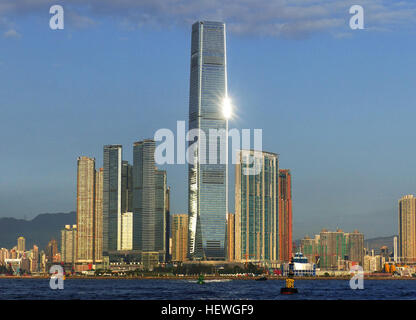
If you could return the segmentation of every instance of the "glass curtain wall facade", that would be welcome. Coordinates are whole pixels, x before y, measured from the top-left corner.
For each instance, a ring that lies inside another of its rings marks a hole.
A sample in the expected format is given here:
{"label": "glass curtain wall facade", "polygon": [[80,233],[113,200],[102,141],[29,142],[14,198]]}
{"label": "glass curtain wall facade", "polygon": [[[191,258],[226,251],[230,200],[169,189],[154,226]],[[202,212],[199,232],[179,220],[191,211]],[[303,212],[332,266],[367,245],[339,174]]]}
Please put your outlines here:
{"label": "glass curtain wall facade", "polygon": [[121,244],[118,235],[121,230],[119,230],[120,226],[119,219],[121,212],[121,194],[122,150],[122,145],[108,145],[104,146],[103,169],[103,252],[106,254],[120,249]]}
{"label": "glass curtain wall facade", "polygon": [[156,221],[155,216],[155,163],[154,159],[155,143],[153,140],[144,140],[134,143],[133,149],[133,250],[139,250],[143,252],[155,252],[155,225]]}
{"label": "glass curtain wall facade", "polygon": [[[208,134],[210,129],[228,131],[228,121],[223,113],[223,103],[227,95],[226,33],[224,22],[195,22],[192,27],[190,79],[189,118],[189,130],[198,130],[200,138],[190,142],[195,148],[189,156],[191,160],[188,169],[188,203],[189,225],[188,253],[191,260],[225,260],[226,216],[228,209],[228,152],[227,138],[215,137],[213,141],[209,141]],[[217,159],[216,163],[208,162],[208,155]],[[202,135],[206,136],[206,143],[203,143]],[[220,163],[221,156],[225,160]],[[209,148],[210,143],[215,147]]]}
{"label": "glass curtain wall facade", "polygon": [[[273,153],[248,150],[240,150],[237,155],[238,163],[236,164],[235,203],[236,208],[235,219],[235,256],[237,261],[278,261],[278,190],[279,186],[278,181],[278,155]],[[257,174],[245,174],[246,170],[250,167],[250,159],[254,157],[261,163],[261,171]]]}

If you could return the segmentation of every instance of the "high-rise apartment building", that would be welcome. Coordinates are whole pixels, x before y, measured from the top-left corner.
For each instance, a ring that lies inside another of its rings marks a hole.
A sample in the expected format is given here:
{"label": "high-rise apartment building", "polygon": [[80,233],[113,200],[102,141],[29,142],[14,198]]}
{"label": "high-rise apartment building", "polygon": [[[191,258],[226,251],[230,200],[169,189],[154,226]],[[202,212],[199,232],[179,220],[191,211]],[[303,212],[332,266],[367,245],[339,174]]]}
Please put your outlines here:
{"label": "high-rise apartment building", "polygon": [[92,263],[94,258],[94,227],[95,221],[94,217],[95,213],[95,177],[96,173],[95,168],[95,159],[83,156],[78,158],[77,183],[77,262],[82,263]]}
{"label": "high-rise apartment building", "polygon": [[121,224],[121,232],[120,236],[121,246],[120,250],[133,250],[133,213],[131,212],[123,212],[125,213],[121,213],[121,216],[119,220]]}
{"label": "high-rise apartment building", "polygon": [[322,270],[339,270],[347,268],[348,265],[357,264],[363,267],[364,259],[364,235],[356,230],[351,233],[345,233],[339,229],[336,231],[330,231],[323,229],[320,234],[315,236],[315,239],[310,239],[309,237],[305,237],[301,242],[301,250],[308,259],[309,262],[317,263]]}
{"label": "high-rise apartment building", "polygon": [[[278,155],[270,152],[262,152],[250,150],[240,150],[237,154],[237,159],[235,181],[235,255],[237,261],[274,261],[278,260],[278,162]],[[256,174],[247,174],[251,163],[250,159],[254,159],[261,170]]]}
{"label": "high-rise apartment building", "polygon": [[346,260],[347,253],[346,240],[343,231],[339,229],[336,231],[330,231],[323,229],[320,233],[320,268],[328,270],[338,270],[338,260]]}
{"label": "high-rise apartment building", "polygon": [[62,230],[61,231],[61,256],[62,262],[67,263],[74,264],[76,261],[76,256],[77,248],[76,249],[77,240],[76,242],[77,236],[77,226],[73,224],[72,229],[70,225],[66,225],[64,229]]}
{"label": "high-rise apartment building", "polygon": [[292,189],[291,174],[290,170],[286,169],[279,169],[279,220],[278,224],[279,232],[279,260],[286,262],[290,261],[292,254]]}
{"label": "high-rise apartment building", "polygon": [[53,262],[54,258],[58,253],[58,244],[56,240],[55,239],[51,239],[48,243],[48,244],[45,251],[46,257],[49,263],[52,262]]}
{"label": "high-rise apartment building", "polygon": [[393,241],[393,260],[396,264],[398,260],[398,237],[396,236],[394,236]]}
{"label": "high-rise apartment building", "polygon": [[[193,150],[190,156],[191,162],[188,168],[188,202],[189,224],[189,259],[223,260],[225,255],[226,215],[228,211],[228,148],[226,132],[228,128],[227,115],[224,111],[224,102],[228,100],[227,83],[226,41],[225,24],[221,22],[199,21],[192,26],[189,114],[189,130],[197,133],[202,137],[191,142]],[[224,134],[208,138],[210,129],[220,131]]]}
{"label": "high-rise apartment building", "polygon": [[31,273],[38,272],[39,270],[39,248],[35,245],[34,245],[30,255],[30,271]]}
{"label": "high-rise apartment building", "polygon": [[102,262],[103,258],[102,259],[103,249],[103,175],[104,171],[103,168],[99,168],[95,174],[95,201],[94,224],[94,242],[93,249],[94,262]]}
{"label": "high-rise apartment building", "polygon": [[120,226],[118,220],[122,211],[122,145],[104,145],[103,170],[103,253],[106,254],[113,252],[119,249],[121,244],[119,240]]}
{"label": "high-rise apartment building", "polygon": [[[71,232],[76,235],[75,254],[76,255],[75,262],[78,264],[86,264],[102,262],[103,234],[103,173],[103,169],[95,170],[95,159],[83,156],[78,158],[77,183],[77,229]],[[63,262],[71,260],[66,253]],[[68,231],[62,230],[66,234]]]}
{"label": "high-rise apartment building", "polygon": [[171,232],[172,236],[172,261],[178,262],[187,261],[188,241],[188,214],[173,214],[172,217],[172,228]]}
{"label": "high-rise apartment building", "polygon": [[155,229],[155,244],[156,248],[159,252],[159,261],[165,261],[167,251],[170,250],[166,247],[167,225],[167,214],[166,216],[167,208],[167,180],[166,171],[155,168]]}
{"label": "high-rise apartment building", "polygon": [[357,230],[355,230],[351,233],[345,233],[346,242],[347,260],[360,265],[361,266],[363,266],[364,260],[364,235]]}
{"label": "high-rise apartment building", "polygon": [[21,236],[17,240],[17,251],[20,252],[25,252],[25,238]]}
{"label": "high-rise apartment building", "polygon": [[398,200],[398,211],[399,243],[399,261],[405,263],[416,263],[416,198],[412,195],[407,195]]}
{"label": "high-rise apartment building", "polygon": [[234,261],[235,259],[235,214],[231,213],[227,213],[227,242],[226,246],[227,250],[227,260],[230,261]]}
{"label": "high-rise apartment building", "polygon": [[301,239],[300,248],[300,250],[310,263],[317,263],[319,260],[319,253],[320,235],[315,235],[315,237],[313,238],[309,238],[311,237],[307,236],[303,239]]}

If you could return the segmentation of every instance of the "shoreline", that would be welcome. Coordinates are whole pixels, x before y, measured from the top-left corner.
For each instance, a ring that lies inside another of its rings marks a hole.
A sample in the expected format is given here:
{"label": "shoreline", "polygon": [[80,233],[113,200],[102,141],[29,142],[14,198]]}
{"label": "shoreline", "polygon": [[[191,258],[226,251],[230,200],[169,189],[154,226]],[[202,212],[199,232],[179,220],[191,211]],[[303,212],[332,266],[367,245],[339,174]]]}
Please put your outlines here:
{"label": "shoreline", "polygon": [[[198,280],[199,276],[65,276],[65,280]],[[204,280],[240,280],[253,281],[262,276],[255,277],[249,276],[211,276],[204,276]],[[364,280],[416,280],[416,277],[402,277],[398,276],[394,277],[390,276],[364,276]],[[336,277],[324,277],[317,276],[313,277],[294,277],[293,280],[350,280],[351,277],[342,276]],[[44,275],[40,276],[0,276],[0,279],[14,279],[18,280],[27,279],[50,279],[50,275]],[[269,280],[276,281],[274,280],[282,281],[287,279],[287,277],[280,276],[280,277],[272,276],[266,279]]]}

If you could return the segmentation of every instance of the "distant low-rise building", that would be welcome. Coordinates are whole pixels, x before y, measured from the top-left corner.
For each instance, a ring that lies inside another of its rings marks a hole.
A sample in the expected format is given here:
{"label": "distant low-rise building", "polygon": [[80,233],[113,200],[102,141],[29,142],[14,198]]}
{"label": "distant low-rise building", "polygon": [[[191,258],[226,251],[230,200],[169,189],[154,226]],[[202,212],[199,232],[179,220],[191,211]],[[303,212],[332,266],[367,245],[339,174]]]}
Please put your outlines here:
{"label": "distant low-rise building", "polygon": [[383,271],[385,262],[385,258],[383,256],[377,255],[368,255],[364,256],[364,265],[363,267],[364,271],[369,272],[379,272]]}
{"label": "distant low-rise building", "polygon": [[301,246],[300,250],[309,261],[318,264],[319,268],[325,270],[348,270],[353,265],[357,264],[363,267],[364,259],[364,235],[356,230],[351,233],[346,233],[339,229],[336,231],[330,231],[323,229],[320,234],[315,236],[314,239],[307,237],[301,240]]}

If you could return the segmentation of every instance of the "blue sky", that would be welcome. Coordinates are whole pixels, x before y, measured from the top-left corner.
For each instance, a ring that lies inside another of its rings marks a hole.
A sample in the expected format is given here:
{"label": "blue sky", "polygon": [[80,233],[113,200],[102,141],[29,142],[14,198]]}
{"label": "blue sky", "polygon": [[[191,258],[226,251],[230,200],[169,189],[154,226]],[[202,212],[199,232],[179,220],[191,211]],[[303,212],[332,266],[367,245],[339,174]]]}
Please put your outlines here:
{"label": "blue sky", "polygon": [[[361,1],[365,11],[365,30],[352,31],[348,26],[350,1],[282,1],[258,1],[255,6],[249,2],[231,1],[225,6],[219,2],[193,1],[121,1],[118,6],[109,1],[65,1],[65,30],[53,31],[49,29],[49,8],[54,2],[48,0],[28,1],[5,1],[0,2],[0,155],[0,216],[31,217],[44,212],[64,212],[74,210],[76,202],[76,158],[81,155],[96,157],[99,167],[102,163],[103,144],[122,144],[124,159],[132,161],[132,142],[151,137],[158,128],[176,129],[176,120],[187,120],[189,83],[190,24],[197,19],[215,19],[227,22],[228,81],[230,94],[236,106],[236,117],[230,123],[230,128],[263,128],[263,150],[280,153],[280,167],[291,169],[293,176],[294,238],[315,234],[322,228],[352,230],[356,228],[365,233],[366,238],[397,233],[397,201],[400,196],[416,192],[415,104],[416,56],[415,8],[411,1]],[[187,212],[186,165],[166,166],[172,193],[172,213]],[[234,171],[230,168],[230,211],[234,210]]]}

